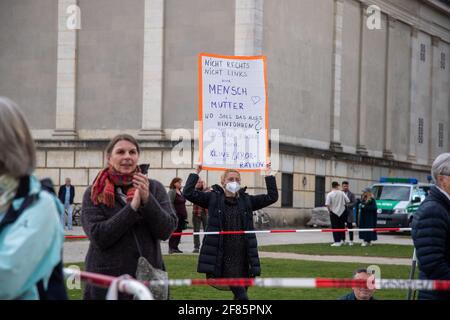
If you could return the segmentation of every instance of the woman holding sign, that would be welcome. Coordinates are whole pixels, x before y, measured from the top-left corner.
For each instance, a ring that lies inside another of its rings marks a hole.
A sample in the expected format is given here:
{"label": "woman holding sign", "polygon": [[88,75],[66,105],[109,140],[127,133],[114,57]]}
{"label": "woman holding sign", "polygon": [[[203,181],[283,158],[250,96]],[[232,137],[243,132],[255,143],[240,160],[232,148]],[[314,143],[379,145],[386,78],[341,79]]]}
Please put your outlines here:
{"label": "woman holding sign", "polygon": [[[211,192],[205,192],[195,189],[202,167],[198,166],[195,173],[190,174],[183,191],[185,198],[195,204],[208,209],[209,217],[207,231],[230,231],[253,230],[253,211],[269,206],[278,200],[278,194],[275,177],[271,175],[265,176],[267,194],[253,196],[246,193],[246,188],[241,188],[240,184],[241,180],[240,174],[237,170],[229,169],[224,172],[221,178],[221,184],[212,186]],[[198,272],[206,273],[207,277],[222,278],[246,278],[259,276],[261,272],[260,263],[257,248],[257,237],[253,234],[211,235],[204,236],[198,263]],[[230,287],[236,300],[248,300],[247,287]],[[267,168],[270,170],[270,163]]]}

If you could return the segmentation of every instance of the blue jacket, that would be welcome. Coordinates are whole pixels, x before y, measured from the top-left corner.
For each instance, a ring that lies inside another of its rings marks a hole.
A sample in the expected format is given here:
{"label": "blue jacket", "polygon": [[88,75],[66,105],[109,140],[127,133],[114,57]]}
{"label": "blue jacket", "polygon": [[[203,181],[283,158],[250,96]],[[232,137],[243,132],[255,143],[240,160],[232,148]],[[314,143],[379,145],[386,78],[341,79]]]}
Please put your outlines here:
{"label": "blue jacket", "polygon": [[[446,280],[450,280],[450,200],[439,190],[433,186],[430,190],[429,194],[425,200],[414,215],[412,225],[412,236],[416,250],[416,254],[420,271],[419,275],[421,279]],[[419,291],[419,299],[450,299],[450,293],[443,291]]]}
{"label": "blue jacket", "polygon": [[[54,268],[62,260],[62,251],[64,236],[60,218],[64,211],[63,207],[56,197],[45,191],[41,191],[41,184],[35,177],[31,176],[28,195],[38,194],[38,200],[23,211],[16,221],[5,226],[0,232],[0,299],[39,299],[36,283],[43,279],[45,288]],[[25,197],[16,197],[11,204],[15,210],[19,209]],[[5,216],[6,212],[0,212],[0,222]]]}

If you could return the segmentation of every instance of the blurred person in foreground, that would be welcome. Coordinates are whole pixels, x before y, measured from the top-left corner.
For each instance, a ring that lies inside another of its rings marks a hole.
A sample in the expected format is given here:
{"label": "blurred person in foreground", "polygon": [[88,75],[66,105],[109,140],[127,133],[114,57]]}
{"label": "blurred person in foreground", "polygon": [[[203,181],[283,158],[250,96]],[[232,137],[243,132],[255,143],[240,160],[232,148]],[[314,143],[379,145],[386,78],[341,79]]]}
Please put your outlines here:
{"label": "blurred person in foreground", "polygon": [[25,299],[29,300],[46,299],[67,299],[62,272],[62,250],[64,239],[64,232],[60,221],[65,209],[55,195],[43,188],[40,182],[32,173],[35,169],[36,158],[34,142],[27,124],[17,105],[7,98],[0,97],[0,144],[1,148],[0,157],[0,299]]}
{"label": "blurred person in foreground", "polygon": [[[450,280],[450,153],[443,153],[436,158],[432,165],[431,172],[435,185],[431,187],[428,195],[413,216],[412,229],[412,237],[416,251],[417,260],[420,271],[419,278],[425,280]],[[435,300],[450,300],[450,291],[419,291],[418,299]]]}

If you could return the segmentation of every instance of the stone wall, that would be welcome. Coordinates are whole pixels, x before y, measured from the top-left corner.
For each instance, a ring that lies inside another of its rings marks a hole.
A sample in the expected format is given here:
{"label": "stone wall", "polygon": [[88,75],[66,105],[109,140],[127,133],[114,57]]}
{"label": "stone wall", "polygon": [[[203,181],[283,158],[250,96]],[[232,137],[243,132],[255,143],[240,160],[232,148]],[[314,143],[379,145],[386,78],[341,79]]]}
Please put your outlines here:
{"label": "stone wall", "polygon": [[[379,180],[381,176],[415,177],[424,182],[426,181],[427,171],[388,168],[375,165],[369,165],[358,162],[344,161],[325,159],[282,153],[280,157],[280,172],[276,175],[276,179],[279,193],[279,200],[269,208],[263,209],[271,215],[275,226],[280,227],[305,225],[309,221],[315,202],[315,176],[325,176],[326,193],[330,190],[331,182],[335,180],[341,182],[345,180],[349,181],[351,189],[354,193],[359,194],[360,190]],[[50,177],[58,189],[64,182],[66,177],[70,177],[76,191],[75,202],[80,203],[85,190],[94,180],[97,174],[105,164],[105,153],[101,149],[93,150],[71,149],[39,148],[37,154],[37,166],[36,175],[41,178]],[[143,149],[140,156],[139,163],[151,163],[148,176],[161,182],[168,190],[171,180],[175,177],[180,177],[185,181],[190,173],[193,172],[192,159],[190,163],[182,165],[174,164],[171,158],[171,150],[165,149]],[[242,185],[247,186],[250,194],[265,193],[264,177],[258,173],[241,173]],[[282,172],[293,174],[293,208],[285,208],[281,207],[282,181]],[[208,186],[219,183],[221,172],[213,171],[203,171],[200,176],[206,181]],[[188,211],[190,221],[191,217],[191,208],[189,204]]]}

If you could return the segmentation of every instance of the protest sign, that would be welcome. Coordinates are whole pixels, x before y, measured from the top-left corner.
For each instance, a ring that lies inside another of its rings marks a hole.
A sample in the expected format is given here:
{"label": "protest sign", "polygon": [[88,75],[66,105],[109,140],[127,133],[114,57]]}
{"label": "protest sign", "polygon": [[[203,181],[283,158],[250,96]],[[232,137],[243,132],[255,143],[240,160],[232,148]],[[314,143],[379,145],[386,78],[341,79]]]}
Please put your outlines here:
{"label": "protest sign", "polygon": [[199,160],[205,169],[212,170],[220,170],[232,168],[241,171],[256,171],[265,170],[268,159],[268,106],[266,76],[266,62],[264,56],[239,57],[235,56],[224,56],[209,54],[199,54],[199,61]]}

